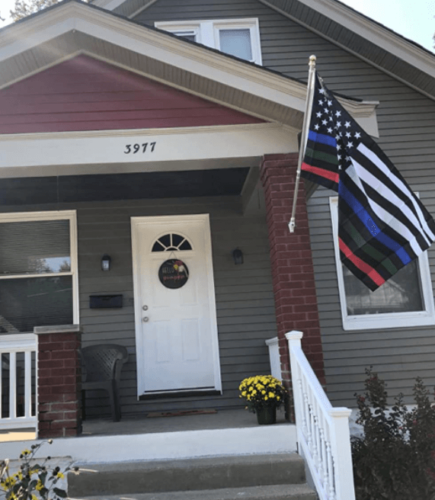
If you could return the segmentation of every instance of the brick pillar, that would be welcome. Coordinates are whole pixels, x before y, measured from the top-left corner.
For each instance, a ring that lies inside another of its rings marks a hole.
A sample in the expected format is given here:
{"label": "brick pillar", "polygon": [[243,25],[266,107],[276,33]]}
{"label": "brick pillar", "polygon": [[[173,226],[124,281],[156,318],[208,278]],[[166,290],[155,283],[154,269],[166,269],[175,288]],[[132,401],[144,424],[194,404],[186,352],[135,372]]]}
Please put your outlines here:
{"label": "brick pillar", "polygon": [[81,411],[81,364],[79,354],[79,350],[81,346],[81,333],[79,325],[65,325],[67,326],[43,327],[36,327],[34,331],[38,338],[38,438],[68,437],[80,435],[82,426]]}
{"label": "brick pillar", "polygon": [[292,330],[299,330],[303,332],[302,347],[321,384],[325,385],[323,357],[315,283],[304,186],[303,179],[300,183],[296,215],[296,231],[291,235],[288,226],[291,214],[298,158],[297,154],[265,155],[261,168],[261,179],[264,189],[266,204],[274,292],[281,367],[284,384],[290,389],[291,378],[288,345],[284,334]]}

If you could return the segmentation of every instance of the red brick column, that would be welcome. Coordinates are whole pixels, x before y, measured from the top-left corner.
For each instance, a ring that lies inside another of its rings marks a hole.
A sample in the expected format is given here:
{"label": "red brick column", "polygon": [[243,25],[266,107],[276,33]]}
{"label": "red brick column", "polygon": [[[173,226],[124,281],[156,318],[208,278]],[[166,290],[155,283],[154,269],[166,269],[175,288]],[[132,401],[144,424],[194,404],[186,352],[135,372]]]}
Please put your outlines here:
{"label": "red brick column", "polygon": [[68,326],[44,327],[36,327],[35,332],[38,336],[38,438],[46,438],[78,436],[81,432],[81,364],[79,356],[79,350],[81,346],[81,333],[79,325],[66,325]]}
{"label": "red brick column", "polygon": [[303,179],[300,183],[296,215],[296,229],[293,234],[289,232],[288,225],[291,215],[298,158],[297,154],[265,155],[261,168],[261,179],[264,189],[266,204],[276,313],[281,367],[284,384],[290,389],[291,378],[288,345],[284,334],[292,330],[299,330],[303,332],[302,346],[305,354],[322,385],[325,385],[324,367],[316,292],[304,186]]}

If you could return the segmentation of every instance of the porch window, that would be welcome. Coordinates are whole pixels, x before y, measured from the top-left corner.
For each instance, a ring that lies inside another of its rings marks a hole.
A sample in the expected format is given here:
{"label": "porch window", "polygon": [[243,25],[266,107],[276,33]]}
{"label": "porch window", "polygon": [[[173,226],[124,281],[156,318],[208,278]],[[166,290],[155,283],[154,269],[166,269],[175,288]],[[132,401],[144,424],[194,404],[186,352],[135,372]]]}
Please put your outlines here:
{"label": "porch window", "polygon": [[210,20],[179,22],[158,22],[154,24],[158,28],[207,46],[221,51],[227,54],[261,65],[262,63],[260,40],[259,25],[258,19],[254,18],[247,19]]}
{"label": "porch window", "polygon": [[62,212],[23,213],[13,214],[0,214],[0,333],[9,333],[32,332],[35,326],[61,325],[78,323],[77,251],[76,234],[76,215],[74,211]]}
{"label": "porch window", "polygon": [[344,330],[375,329],[421,326],[435,324],[434,300],[427,252],[423,253],[418,259],[406,266],[373,293],[345,267],[341,264],[338,243],[338,197],[332,197],[330,201],[338,282],[343,326]]}

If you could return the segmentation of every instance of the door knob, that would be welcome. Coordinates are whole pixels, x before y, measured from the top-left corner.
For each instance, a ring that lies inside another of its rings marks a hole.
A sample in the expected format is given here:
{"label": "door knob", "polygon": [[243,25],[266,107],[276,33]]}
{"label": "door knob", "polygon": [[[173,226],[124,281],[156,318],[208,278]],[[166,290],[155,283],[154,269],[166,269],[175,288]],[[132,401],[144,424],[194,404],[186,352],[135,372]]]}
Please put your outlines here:
{"label": "door knob", "polygon": [[143,319],[143,323],[144,321],[145,323],[149,321],[149,318],[148,317],[144,317]]}
{"label": "door knob", "polygon": [[144,305],[143,308],[144,311],[147,311],[148,310],[148,306],[146,305]]}

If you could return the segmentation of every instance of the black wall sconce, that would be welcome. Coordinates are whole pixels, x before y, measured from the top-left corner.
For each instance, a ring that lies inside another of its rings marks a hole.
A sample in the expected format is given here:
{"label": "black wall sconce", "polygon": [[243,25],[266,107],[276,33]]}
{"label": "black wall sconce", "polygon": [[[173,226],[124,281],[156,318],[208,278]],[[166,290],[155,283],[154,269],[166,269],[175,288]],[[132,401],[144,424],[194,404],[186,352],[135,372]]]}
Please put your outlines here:
{"label": "black wall sconce", "polygon": [[234,250],[232,254],[233,256],[235,266],[236,265],[244,264],[243,263],[244,261],[243,252],[239,249],[238,248]]}
{"label": "black wall sconce", "polygon": [[102,271],[108,271],[110,270],[111,262],[111,258],[109,255],[105,254],[102,258],[101,261],[101,267]]}

